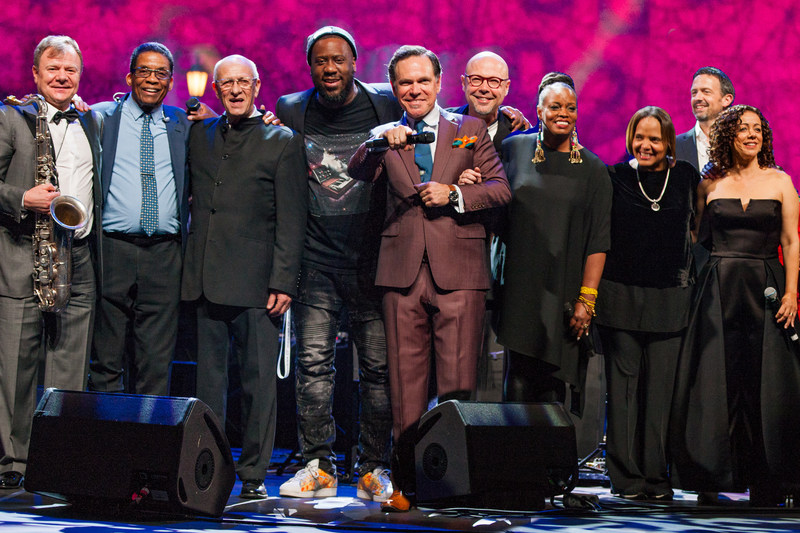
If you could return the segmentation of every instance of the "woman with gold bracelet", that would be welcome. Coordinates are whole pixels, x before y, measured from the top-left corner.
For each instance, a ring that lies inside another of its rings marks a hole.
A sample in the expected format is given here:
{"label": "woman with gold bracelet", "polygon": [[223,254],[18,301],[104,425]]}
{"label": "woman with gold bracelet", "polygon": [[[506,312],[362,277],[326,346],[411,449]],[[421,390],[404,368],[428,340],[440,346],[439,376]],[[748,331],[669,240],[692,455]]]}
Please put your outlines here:
{"label": "woman with gold bracelet", "polygon": [[[503,274],[504,284],[497,340],[507,348],[506,359],[505,400],[510,401],[535,402],[565,402],[567,383],[574,393],[580,393],[585,379],[586,357],[581,357],[581,351],[585,350],[609,239],[611,188],[606,167],[599,158],[577,143],[577,97],[571,77],[561,73],[549,73],[540,83],[538,103],[539,133],[510,136],[503,144],[503,161],[513,193],[507,228],[503,235],[506,251]],[[579,412],[579,404],[571,403],[571,411]]]}
{"label": "woman with gold bracelet", "polygon": [[693,226],[696,189],[701,177],[689,163],[675,160],[676,131],[669,115],[661,108],[649,106],[637,111],[629,121],[626,138],[627,151],[635,158],[609,168],[613,189],[611,225],[611,246],[600,286],[603,297],[597,307],[597,319],[604,352],[607,383],[607,465],[614,492],[627,499],[671,500],[673,495],[668,475],[666,441],[675,372],[683,334],[687,325],[694,279],[691,230]]}

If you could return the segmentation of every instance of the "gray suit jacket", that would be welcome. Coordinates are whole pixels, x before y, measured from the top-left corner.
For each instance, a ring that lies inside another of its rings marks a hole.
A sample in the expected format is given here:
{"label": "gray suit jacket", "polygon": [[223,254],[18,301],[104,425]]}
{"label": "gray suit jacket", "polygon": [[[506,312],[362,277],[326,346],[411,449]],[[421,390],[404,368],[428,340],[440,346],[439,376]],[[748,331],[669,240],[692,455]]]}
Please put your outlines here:
{"label": "gray suit jacket", "polygon": [[679,160],[683,160],[689,162],[699,173],[701,170],[699,166],[694,127],[692,129],[680,135],[676,139],[676,158]]}
{"label": "gray suit jacket", "polygon": [[[191,126],[185,111],[177,107],[164,105],[163,109],[166,122],[170,154],[178,201],[179,215],[183,249],[185,249],[189,216],[189,188],[187,155],[189,134]],[[94,105],[93,109],[100,113],[104,122],[104,129],[102,138],[103,156],[103,162],[101,179],[102,187],[102,200],[104,205],[107,199],[112,176],[123,104],[130,94],[118,101],[104,102]]]}
{"label": "gray suit jacket", "polygon": [[[24,193],[35,185],[35,146],[33,134],[38,109],[33,105],[21,107],[0,105],[0,295],[15,298],[25,298],[33,295],[32,271],[33,267],[32,237],[35,217],[21,207]],[[102,122],[97,112],[82,113],[79,119],[90,145],[93,159],[93,179],[94,205],[86,207],[94,210],[94,225],[88,237],[97,276],[101,273],[101,254],[99,239],[96,238],[101,219],[100,174],[102,149],[100,143]]]}

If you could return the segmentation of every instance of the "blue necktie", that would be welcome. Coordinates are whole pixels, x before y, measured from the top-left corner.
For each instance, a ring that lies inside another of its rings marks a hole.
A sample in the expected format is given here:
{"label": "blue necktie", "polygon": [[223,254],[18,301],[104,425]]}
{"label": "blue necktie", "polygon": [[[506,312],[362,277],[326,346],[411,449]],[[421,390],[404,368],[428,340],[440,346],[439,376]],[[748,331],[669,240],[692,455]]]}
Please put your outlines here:
{"label": "blue necktie", "polygon": [[[430,145],[419,143],[415,145],[415,162],[420,171],[420,179],[422,183],[430,181],[431,177],[433,163]],[[416,123],[416,133],[422,133],[426,123],[421,120]]]}
{"label": "blue necktie", "polygon": [[152,134],[150,130],[150,125],[152,122],[152,118],[150,114],[143,114],[144,118],[140,137],[140,170],[142,185],[142,201],[140,222],[142,228],[146,235],[151,236],[156,230],[158,226],[158,213],[157,190],[155,174],[154,155],[154,146]]}

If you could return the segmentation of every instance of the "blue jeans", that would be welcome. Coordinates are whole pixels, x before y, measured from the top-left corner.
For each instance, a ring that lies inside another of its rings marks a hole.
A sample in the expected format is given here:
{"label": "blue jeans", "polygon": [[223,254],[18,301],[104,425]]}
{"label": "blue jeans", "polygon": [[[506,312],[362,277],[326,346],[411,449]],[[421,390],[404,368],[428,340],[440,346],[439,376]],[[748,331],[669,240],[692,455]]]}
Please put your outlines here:
{"label": "blue jeans", "polygon": [[360,396],[359,473],[363,474],[379,467],[388,468],[391,439],[392,421],[384,328],[382,317],[380,291],[374,287],[374,276],[356,273],[345,274],[321,271],[304,265],[300,273],[299,293],[292,306],[297,347],[296,370],[296,387],[298,436],[305,463],[318,458],[323,471],[333,473],[335,456],[332,449],[336,436],[332,411],[335,371],[335,342],[343,306],[347,309],[351,333],[358,354]]}

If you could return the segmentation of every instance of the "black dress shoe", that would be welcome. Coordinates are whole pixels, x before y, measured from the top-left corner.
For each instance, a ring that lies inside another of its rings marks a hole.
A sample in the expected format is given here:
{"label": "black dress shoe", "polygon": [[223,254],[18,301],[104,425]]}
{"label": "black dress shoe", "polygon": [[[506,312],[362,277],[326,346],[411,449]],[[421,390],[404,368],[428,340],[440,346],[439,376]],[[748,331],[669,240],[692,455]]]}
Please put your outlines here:
{"label": "black dress shoe", "polygon": [[264,484],[259,480],[244,480],[243,483],[240,498],[247,499],[263,499],[267,498],[267,492]]}
{"label": "black dress shoe", "polygon": [[24,476],[20,472],[14,471],[7,471],[0,474],[0,489],[17,489],[22,488],[23,484]]}

